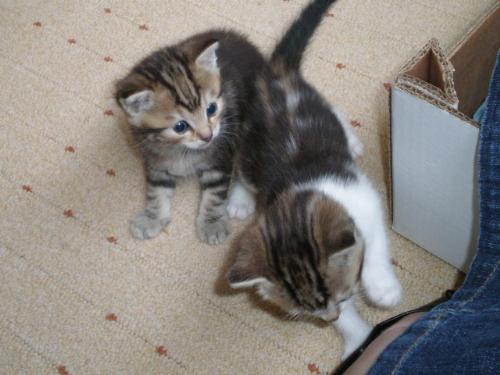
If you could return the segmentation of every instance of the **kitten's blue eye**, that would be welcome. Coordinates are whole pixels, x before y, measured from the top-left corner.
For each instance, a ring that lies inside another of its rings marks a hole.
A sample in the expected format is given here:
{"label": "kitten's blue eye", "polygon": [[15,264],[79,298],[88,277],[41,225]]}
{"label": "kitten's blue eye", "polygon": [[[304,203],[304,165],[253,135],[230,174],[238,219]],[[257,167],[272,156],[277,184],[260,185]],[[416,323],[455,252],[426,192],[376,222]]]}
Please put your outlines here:
{"label": "kitten's blue eye", "polygon": [[208,117],[212,117],[216,113],[217,109],[217,104],[215,103],[210,103],[206,110],[206,112]]}
{"label": "kitten's blue eye", "polygon": [[185,133],[188,129],[189,128],[189,124],[186,121],[182,120],[181,120],[174,125],[173,129],[176,133],[181,134]]}

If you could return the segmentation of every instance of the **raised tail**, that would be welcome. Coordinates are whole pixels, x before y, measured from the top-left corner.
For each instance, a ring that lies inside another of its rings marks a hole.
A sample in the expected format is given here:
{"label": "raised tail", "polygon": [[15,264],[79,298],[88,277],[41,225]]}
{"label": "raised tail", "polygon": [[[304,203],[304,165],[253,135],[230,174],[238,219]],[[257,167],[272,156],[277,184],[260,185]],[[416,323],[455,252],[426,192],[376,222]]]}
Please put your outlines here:
{"label": "raised tail", "polygon": [[309,42],[315,31],[320,24],[324,15],[330,6],[336,0],[313,0],[303,9],[299,17],[295,20],[277,45],[270,58],[271,66],[283,68],[287,71],[292,70],[298,70],[301,64],[303,55]]}

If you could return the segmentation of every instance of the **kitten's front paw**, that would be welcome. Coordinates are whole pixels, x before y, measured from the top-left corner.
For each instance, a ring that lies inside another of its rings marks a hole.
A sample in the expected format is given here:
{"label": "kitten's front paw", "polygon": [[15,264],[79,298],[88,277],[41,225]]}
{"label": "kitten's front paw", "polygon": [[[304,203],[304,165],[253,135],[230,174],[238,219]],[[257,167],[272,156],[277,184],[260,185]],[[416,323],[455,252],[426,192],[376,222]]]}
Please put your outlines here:
{"label": "kitten's front paw", "polygon": [[370,274],[369,272],[363,273],[362,280],[363,278],[363,285],[370,301],[380,307],[387,308],[394,307],[400,302],[402,294],[402,288],[394,273],[391,271],[382,275],[378,274]]}
{"label": "kitten's front paw", "polygon": [[133,237],[140,240],[149,239],[153,238],[159,235],[163,228],[167,226],[170,220],[168,218],[162,219],[153,219],[149,217],[144,213],[140,213],[130,221],[130,231]]}
{"label": "kitten's front paw", "polygon": [[214,221],[207,220],[206,218],[198,218],[196,224],[197,233],[201,241],[205,242],[211,245],[217,245],[223,243],[227,238],[229,234],[229,226],[226,218],[224,217]]}
{"label": "kitten's front paw", "polygon": [[345,360],[348,357],[357,349],[362,345],[369,335],[373,329],[367,324],[361,325],[356,329],[356,334],[349,337],[344,337],[344,348],[341,360]]}
{"label": "kitten's front paw", "polygon": [[236,218],[242,220],[246,219],[249,216],[255,211],[255,202],[253,199],[244,201],[238,201],[230,199],[226,209],[228,213],[230,218]]}
{"label": "kitten's front paw", "polygon": [[255,200],[254,196],[241,186],[234,186],[230,194],[229,200],[226,208],[230,218],[236,218],[242,220],[246,219],[250,215],[255,211]]}

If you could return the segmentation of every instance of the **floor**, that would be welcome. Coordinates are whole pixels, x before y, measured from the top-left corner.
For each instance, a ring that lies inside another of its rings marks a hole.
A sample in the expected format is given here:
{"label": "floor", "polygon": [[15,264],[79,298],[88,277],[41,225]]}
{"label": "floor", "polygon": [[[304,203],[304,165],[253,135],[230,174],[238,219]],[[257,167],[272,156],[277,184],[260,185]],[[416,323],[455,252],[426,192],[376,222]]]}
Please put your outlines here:
{"label": "floor", "polygon": [[[0,0],[0,202],[0,374],[321,374],[338,364],[343,343],[332,327],[322,327],[311,322],[289,321],[248,293],[231,293],[220,277],[227,254],[227,245],[212,247],[200,243],[195,236],[193,226],[199,192],[193,180],[182,183],[175,198],[172,223],[157,239],[141,242],[133,239],[128,232],[128,219],[142,207],[144,186],[140,158],[129,144],[122,115],[112,98],[113,82],[149,51],[198,31],[217,26],[236,28],[247,35],[267,52],[307,0],[172,0],[126,1]],[[305,76],[333,103],[344,112],[367,149],[360,164],[387,202],[389,113],[387,88],[401,66],[432,37],[437,37],[444,47],[451,48],[477,19],[495,4],[497,0],[339,0],[327,15],[310,48],[304,67]],[[392,232],[393,264],[406,292],[402,304],[390,312],[360,305],[361,313],[372,323],[436,298],[460,279],[460,272]],[[241,229],[241,223],[234,223],[233,233]]]}

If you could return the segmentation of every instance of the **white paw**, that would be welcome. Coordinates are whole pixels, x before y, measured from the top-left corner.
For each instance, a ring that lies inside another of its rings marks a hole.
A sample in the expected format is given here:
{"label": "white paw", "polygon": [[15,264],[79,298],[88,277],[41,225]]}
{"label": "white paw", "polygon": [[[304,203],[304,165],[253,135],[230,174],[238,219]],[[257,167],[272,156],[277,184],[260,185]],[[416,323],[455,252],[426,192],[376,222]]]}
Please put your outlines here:
{"label": "white paw", "polygon": [[227,206],[227,211],[230,218],[236,218],[242,220],[246,219],[249,216],[255,211],[255,201],[239,202],[230,201]]}
{"label": "white paw", "polygon": [[400,302],[402,294],[402,287],[391,269],[383,274],[377,273],[364,272],[362,276],[363,285],[365,289],[366,294],[370,301],[380,307],[387,308],[394,307]]}
{"label": "white paw", "polygon": [[229,226],[227,221],[225,217],[221,217],[219,220],[211,222],[207,221],[205,218],[198,218],[196,222],[196,228],[198,236],[200,240],[207,243],[211,245],[217,245],[222,243],[226,240],[229,235]]}
{"label": "white paw", "polygon": [[232,188],[229,199],[228,204],[226,208],[230,218],[236,218],[241,220],[245,219],[255,211],[255,200],[252,194],[249,192],[242,186],[238,182]]}
{"label": "white paw", "polygon": [[365,324],[356,328],[356,334],[349,337],[344,337],[344,348],[343,353],[341,359],[344,360],[363,344],[366,339],[369,335],[372,330],[372,327],[365,323]]}
{"label": "white paw", "polygon": [[167,226],[170,220],[169,218],[159,219],[152,219],[144,213],[141,213],[136,216],[130,221],[130,231],[133,237],[140,240],[153,238],[159,235],[163,228]]}

